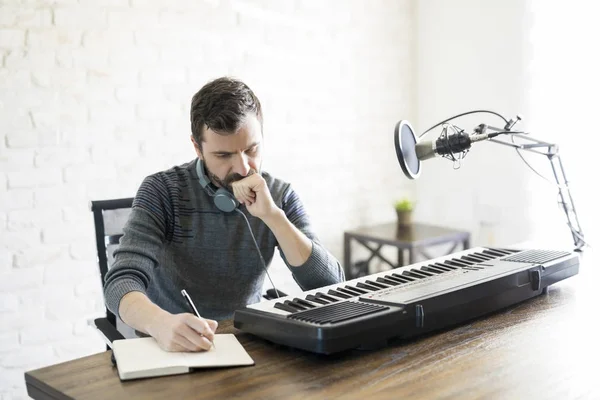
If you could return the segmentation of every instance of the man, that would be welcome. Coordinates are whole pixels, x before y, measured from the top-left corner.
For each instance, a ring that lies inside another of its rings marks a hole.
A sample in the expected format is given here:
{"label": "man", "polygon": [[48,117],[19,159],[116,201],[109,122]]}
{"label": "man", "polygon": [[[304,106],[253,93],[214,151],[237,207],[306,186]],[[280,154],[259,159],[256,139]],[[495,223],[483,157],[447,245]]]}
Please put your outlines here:
{"label": "man", "polygon": [[[207,84],[193,96],[191,107],[191,139],[199,159],[147,177],[139,188],[119,247],[114,253],[115,261],[105,280],[104,293],[108,309],[130,326],[155,338],[162,349],[170,351],[198,351],[210,348],[218,320],[231,318],[235,310],[260,301],[265,271],[246,222],[237,212],[225,213],[218,209],[211,194],[200,184],[199,175],[205,175],[215,187],[229,189],[240,203],[240,210],[247,215],[255,238],[266,264],[271,262],[276,246],[301,289],[307,290],[344,281],[344,275],[339,263],[319,242],[312,230],[302,204],[290,185],[261,170],[263,137],[262,130],[263,117],[260,102],[247,85],[232,78],[219,78]],[[199,310],[200,318],[191,314],[189,306],[180,293],[185,288]]]}

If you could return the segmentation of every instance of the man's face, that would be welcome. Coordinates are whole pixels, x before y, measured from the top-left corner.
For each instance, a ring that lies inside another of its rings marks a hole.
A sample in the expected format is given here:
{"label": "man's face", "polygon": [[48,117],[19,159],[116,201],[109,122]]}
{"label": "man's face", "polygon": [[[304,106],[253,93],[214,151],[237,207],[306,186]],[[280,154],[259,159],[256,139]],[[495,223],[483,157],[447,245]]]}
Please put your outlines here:
{"label": "man's face", "polygon": [[220,135],[205,127],[203,143],[196,144],[192,139],[198,157],[204,161],[209,179],[219,187],[225,187],[231,190],[231,183],[242,179],[250,174],[259,172],[262,161],[261,154],[262,136],[260,123],[254,114],[249,113],[237,132],[233,134]]}

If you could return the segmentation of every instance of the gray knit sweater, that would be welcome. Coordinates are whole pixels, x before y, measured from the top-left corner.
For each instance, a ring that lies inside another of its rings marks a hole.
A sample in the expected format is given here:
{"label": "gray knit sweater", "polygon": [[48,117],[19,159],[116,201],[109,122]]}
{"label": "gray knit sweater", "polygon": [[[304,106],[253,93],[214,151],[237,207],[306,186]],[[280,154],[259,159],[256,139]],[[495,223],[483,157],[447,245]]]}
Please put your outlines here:
{"label": "gray knit sweater", "polygon": [[[118,315],[119,302],[126,293],[136,290],[144,293],[157,305],[172,313],[191,312],[179,291],[186,289],[203,317],[219,320],[231,318],[235,310],[260,301],[265,272],[243,217],[237,213],[225,214],[216,208],[211,198],[199,184],[194,161],[147,177],[141,185],[135,197],[131,214],[124,228],[124,235],[114,255],[115,261],[105,278],[104,293],[108,309]],[[319,242],[312,230],[306,213],[298,197],[290,185],[263,172],[262,176],[266,181],[275,204],[282,209],[289,220],[312,241],[312,252],[306,263],[298,267],[289,267],[295,280],[304,291],[344,281],[344,275],[339,263]],[[242,207],[249,221],[267,267],[272,260],[277,242],[275,236],[261,220],[252,216]],[[287,263],[284,254],[280,249],[281,258]]]}

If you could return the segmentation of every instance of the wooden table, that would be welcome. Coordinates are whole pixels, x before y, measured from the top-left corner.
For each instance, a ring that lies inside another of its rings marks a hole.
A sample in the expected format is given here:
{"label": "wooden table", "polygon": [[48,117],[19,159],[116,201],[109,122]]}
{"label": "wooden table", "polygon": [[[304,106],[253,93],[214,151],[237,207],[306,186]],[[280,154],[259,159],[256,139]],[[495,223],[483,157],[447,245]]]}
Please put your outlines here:
{"label": "wooden table", "polygon": [[[428,259],[435,258],[428,254],[426,249],[431,246],[435,246],[447,243],[453,245],[445,254],[450,254],[456,251],[456,247],[461,245],[463,250],[470,247],[470,233],[467,231],[438,226],[419,223],[414,223],[407,226],[399,226],[396,222],[364,227],[344,232],[344,267],[346,279],[350,279],[371,274],[368,267],[371,260],[378,258],[393,268],[415,263],[418,252]],[[372,254],[363,262],[364,266],[360,272],[353,268],[352,251],[352,241],[359,243]],[[382,255],[380,251],[384,245],[396,247],[398,252],[397,263],[392,262]],[[405,263],[405,252],[408,252],[408,264]]]}
{"label": "wooden table", "polygon": [[25,373],[28,394],[35,399],[216,399],[220,398],[271,399],[393,398],[404,399],[600,399],[600,379],[598,375],[600,355],[600,335],[597,327],[599,301],[595,282],[600,276],[598,264],[591,262],[590,254],[584,254],[580,274],[552,286],[546,294],[488,317],[439,333],[408,342],[396,343],[378,351],[353,351],[333,356],[322,356],[278,346],[235,330],[229,321],[221,324],[219,332],[234,332],[257,364],[252,367],[195,371],[190,374],[133,381],[121,382],[106,352]]}

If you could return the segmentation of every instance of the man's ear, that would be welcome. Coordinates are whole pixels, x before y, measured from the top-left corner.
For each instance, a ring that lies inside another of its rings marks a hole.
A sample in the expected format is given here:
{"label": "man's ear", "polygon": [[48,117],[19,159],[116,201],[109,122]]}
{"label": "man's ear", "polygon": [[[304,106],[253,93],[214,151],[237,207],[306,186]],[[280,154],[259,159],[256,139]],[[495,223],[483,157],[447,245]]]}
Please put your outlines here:
{"label": "man's ear", "polygon": [[203,160],[203,156],[201,147],[199,145],[196,141],[193,135],[190,135],[190,138],[192,142],[197,155],[201,160]]}

